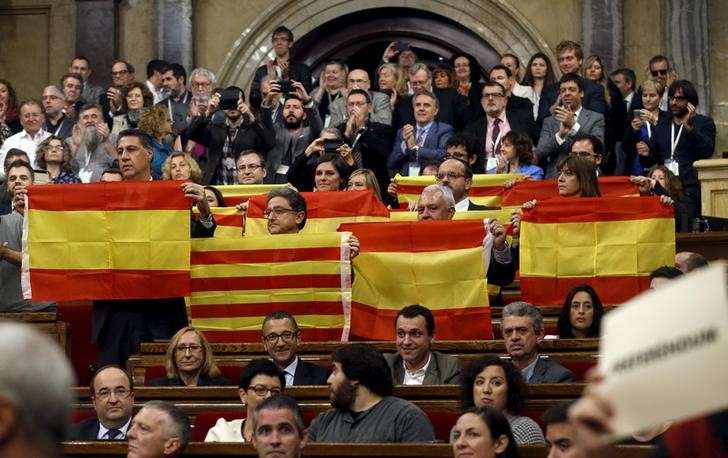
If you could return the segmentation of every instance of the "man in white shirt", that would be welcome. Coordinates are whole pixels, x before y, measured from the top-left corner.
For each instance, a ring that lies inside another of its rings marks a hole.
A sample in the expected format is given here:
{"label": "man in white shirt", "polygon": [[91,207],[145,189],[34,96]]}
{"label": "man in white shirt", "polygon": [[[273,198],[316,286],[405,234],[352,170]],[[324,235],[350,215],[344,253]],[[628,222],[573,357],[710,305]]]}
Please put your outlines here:
{"label": "man in white shirt", "polygon": [[147,75],[147,79],[145,83],[152,94],[154,98],[154,104],[161,102],[165,97],[162,87],[163,85],[162,71],[168,64],[165,60],[153,59],[148,62],[146,70]]}
{"label": "man in white shirt", "polygon": [[[51,135],[41,128],[45,120],[44,109],[40,102],[33,100],[29,100],[22,103],[19,108],[20,118],[20,122],[23,128],[22,131],[10,137],[5,141],[0,149],[0,163],[4,163],[5,156],[10,148],[17,148],[27,153],[32,165],[35,161],[35,156],[38,145]],[[4,178],[4,171],[0,171],[0,178]]]}

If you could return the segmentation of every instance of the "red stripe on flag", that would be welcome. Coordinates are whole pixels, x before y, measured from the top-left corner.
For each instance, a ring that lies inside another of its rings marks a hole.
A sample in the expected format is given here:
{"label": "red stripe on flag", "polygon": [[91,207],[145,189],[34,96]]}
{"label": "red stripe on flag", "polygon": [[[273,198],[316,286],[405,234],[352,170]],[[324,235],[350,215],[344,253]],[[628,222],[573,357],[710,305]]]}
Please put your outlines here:
{"label": "red stripe on flag", "polygon": [[554,223],[595,222],[630,221],[657,218],[663,218],[670,219],[674,218],[674,207],[661,204],[659,197],[596,197],[594,198],[563,198],[538,202],[533,210],[523,210],[523,221],[539,224]]}
{"label": "red stripe on flag", "polygon": [[[493,339],[493,333],[489,307],[480,308],[453,308],[445,310],[432,310],[435,320],[436,335],[439,340],[476,340]],[[394,340],[395,335],[394,324],[398,310],[384,310],[375,308],[368,305],[352,301],[351,333],[351,340]]]}
{"label": "red stripe on flag", "polygon": [[204,291],[252,290],[303,288],[341,288],[341,276],[337,274],[323,275],[285,275],[253,277],[200,278],[191,278],[192,290],[197,292]]}
{"label": "red stripe on flag", "polygon": [[649,288],[650,280],[649,276],[618,276],[578,277],[529,277],[521,275],[520,280],[521,300],[543,306],[549,306],[562,305],[569,291],[576,286],[587,284],[595,288],[603,304],[621,304],[635,296],[634,291],[643,291]]}
{"label": "red stripe on flag", "polygon": [[163,270],[131,270],[103,269],[99,270],[85,269],[30,269],[31,284],[53,285],[53,288],[33,289],[32,301],[57,301],[80,300],[109,299],[145,299],[187,296],[190,294],[189,271]]}
{"label": "red stripe on flag", "polygon": [[[226,331],[216,330],[205,330],[205,335],[210,342],[219,342],[223,343],[234,342],[261,342],[261,329],[255,330]],[[342,328],[300,328],[301,336],[301,340],[310,342],[331,341],[341,341]]]}
{"label": "red stripe on flag", "polygon": [[472,186],[468,192],[469,197],[494,196],[498,196],[503,194],[506,189],[502,186]]}
{"label": "red stripe on flag", "polygon": [[231,215],[223,215],[215,214],[214,217],[215,221],[218,226],[239,227],[243,227],[243,219],[241,214]]}
{"label": "red stripe on flag", "polygon": [[268,249],[262,250],[209,251],[193,251],[191,254],[191,265],[197,265],[212,264],[263,263],[288,262],[301,261],[324,261],[328,260],[339,261],[341,250],[339,247],[322,247],[320,248]]}
{"label": "red stripe on flag", "polygon": [[[352,191],[340,192],[340,191],[301,193],[306,201],[307,211],[307,218],[311,219],[320,218],[330,218],[360,216],[368,216],[389,217],[389,211],[380,200],[376,199],[370,189],[365,191]],[[252,196],[248,204],[248,217],[255,218],[263,218],[263,212],[267,207],[267,195]]]}
{"label": "red stripe on flag", "polygon": [[[362,249],[366,252],[423,252],[447,250],[470,248],[482,245],[485,234],[485,229],[482,220],[451,220],[445,221],[397,222],[348,223],[339,225],[339,231],[350,231],[359,238]],[[413,225],[417,225],[417,231],[413,230]]]}
{"label": "red stripe on flag", "polygon": [[192,317],[197,319],[202,318],[219,318],[234,317],[257,316],[265,316],[270,313],[277,310],[285,310],[294,315],[308,315],[312,314],[321,315],[343,315],[343,310],[341,301],[330,302],[318,301],[304,301],[300,302],[274,302],[234,304],[196,304],[191,307]]}
{"label": "red stripe on flag", "polygon": [[29,206],[30,210],[69,211],[103,211],[126,210],[178,210],[190,208],[190,201],[185,198],[181,188],[182,181],[161,180],[163,181],[136,181],[105,183],[72,184],[61,187],[35,186],[28,186]]}
{"label": "red stripe on flag", "polygon": [[[519,206],[526,202],[534,199],[539,200],[556,198],[560,198],[558,191],[558,184],[556,180],[543,180],[539,181],[529,180],[517,181],[513,187],[504,191],[501,200],[501,206]],[[600,190],[603,197],[619,197],[639,194],[639,190],[637,186],[629,181],[629,177],[603,177],[599,178]]]}

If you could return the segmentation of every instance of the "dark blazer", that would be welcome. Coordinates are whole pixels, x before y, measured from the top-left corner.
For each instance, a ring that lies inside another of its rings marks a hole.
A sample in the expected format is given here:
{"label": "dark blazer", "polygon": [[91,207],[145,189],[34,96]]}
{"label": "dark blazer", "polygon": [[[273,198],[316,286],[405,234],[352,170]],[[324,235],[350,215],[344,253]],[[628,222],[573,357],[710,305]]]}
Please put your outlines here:
{"label": "dark blazer", "polygon": [[576,381],[574,373],[564,367],[557,362],[552,360],[539,357],[535,367],[531,378],[528,383],[567,383]]}
{"label": "dark blazer", "polygon": [[[392,127],[388,125],[372,122],[368,122],[360,136],[354,135],[350,138],[345,138],[346,142],[355,149],[358,149],[361,154],[362,160],[362,168],[368,168],[375,174],[382,194],[382,199],[386,199],[387,194],[386,190],[389,184],[389,173],[387,169],[387,163],[393,136]],[[341,132],[343,138],[347,123],[343,123],[336,127]]]}
{"label": "dark blazer", "polygon": [[[458,93],[456,89],[452,88],[442,88],[444,89],[433,88],[432,91],[438,99],[439,107],[436,120],[453,126],[456,130],[460,130],[466,123],[468,116],[468,108],[466,102],[466,98]],[[415,124],[414,109],[412,103],[413,96],[411,95],[403,99],[397,101],[395,107],[393,121],[393,126],[396,130],[402,127],[406,124]]]}
{"label": "dark blazer", "polygon": [[[604,94],[604,89],[601,85],[585,79],[581,78],[584,95],[582,99],[582,106],[590,110],[606,116],[607,112],[607,106]],[[550,111],[551,106],[555,103],[559,95],[560,83],[556,82],[543,88],[539,101],[539,108],[537,122],[540,127],[546,118],[552,115]]]}
{"label": "dark blazer", "polygon": [[[289,80],[301,82],[309,95],[313,88],[313,82],[311,78],[311,73],[310,69],[306,64],[291,60],[289,62]],[[262,79],[267,73],[267,66],[262,64],[256,71],[249,93],[250,106],[254,109],[258,109],[262,102],[262,96],[260,90],[260,83]]]}
{"label": "dark blazer", "polygon": [[[213,377],[200,376],[198,380],[197,386],[229,386],[234,385],[230,379],[221,376]],[[186,386],[179,377],[172,378],[164,377],[161,377],[150,380],[149,385],[150,386],[170,387],[175,386],[179,387]]]}
{"label": "dark blazer", "polygon": [[[528,134],[535,145],[538,140],[539,130],[533,118],[533,113],[529,111],[511,108],[510,103],[506,108],[506,116],[511,130]],[[486,141],[489,137],[486,115],[471,121],[463,130],[475,136],[478,142],[478,160],[473,166],[473,173],[485,173],[485,149]]]}
{"label": "dark blazer", "polygon": [[[271,178],[275,176],[276,171],[281,164],[286,151],[289,140],[292,142],[291,163],[300,155],[302,155],[309,144],[319,137],[323,124],[316,107],[304,108],[306,116],[306,120],[303,128],[297,133],[295,137],[290,138],[287,128],[281,123],[273,124],[272,128],[275,138],[274,146],[267,153],[266,163]],[[271,120],[271,113],[270,108],[261,107],[259,111],[260,116]]]}
{"label": "dark blazer", "polygon": [[[634,112],[630,111],[628,114],[629,121],[622,140],[622,149],[625,155],[625,175],[631,175],[632,166],[635,156],[637,156],[636,145],[640,140],[640,130],[636,131],[631,128],[631,122],[634,117]],[[658,117],[658,121],[656,125],[658,125],[671,117],[667,112],[660,110]],[[649,162],[649,157],[640,157],[640,162]],[[654,135],[654,125],[652,128],[652,135]]]}
{"label": "dark blazer", "polygon": [[[430,160],[436,160],[443,161],[445,154],[446,144],[453,132],[453,128],[451,125],[437,121],[433,121],[424,143],[419,149],[417,155],[417,160],[420,165],[425,161]],[[405,176],[409,175],[408,165],[411,160],[414,161],[414,157],[410,155],[410,151],[402,149],[403,135],[403,128],[400,128],[397,132],[388,161],[388,168]]]}
{"label": "dark blazer", "polygon": [[467,211],[475,211],[494,210],[498,208],[492,207],[490,207],[474,203],[470,199]]}
{"label": "dark blazer", "polygon": [[305,362],[299,359],[294,378],[293,385],[326,385],[331,371],[330,369],[310,363]]}
{"label": "dark blazer", "polygon": [[[186,136],[190,139],[207,147],[207,162],[203,172],[202,184],[209,186],[216,177],[216,172],[222,158],[223,148],[227,134],[227,127],[224,120],[219,122],[206,119],[201,115],[192,120],[186,131]],[[233,141],[233,149],[236,154],[244,150],[251,149],[261,152],[267,151],[275,145],[275,140],[270,116],[258,116],[252,125],[244,121],[239,128]]]}
{"label": "dark blazer", "polygon": [[101,426],[97,417],[91,417],[70,425],[67,435],[66,441],[96,441]]}
{"label": "dark blazer", "polygon": [[[431,352],[432,357],[429,365],[426,370],[423,385],[460,384],[462,368],[460,361],[455,357],[435,351]],[[394,384],[399,385],[403,384],[405,375],[403,361],[399,353],[392,353],[390,354],[384,354],[391,371]]]}

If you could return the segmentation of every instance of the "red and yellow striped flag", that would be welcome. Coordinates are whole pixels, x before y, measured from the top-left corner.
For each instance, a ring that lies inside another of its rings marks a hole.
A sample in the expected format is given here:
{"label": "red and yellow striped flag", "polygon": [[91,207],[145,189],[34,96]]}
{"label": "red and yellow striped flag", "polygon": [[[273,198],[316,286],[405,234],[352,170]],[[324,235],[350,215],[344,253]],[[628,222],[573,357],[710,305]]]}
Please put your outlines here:
{"label": "red and yellow striped flag", "polygon": [[674,265],[675,243],[673,207],[662,205],[657,197],[603,197],[599,198],[561,198],[538,202],[534,210],[524,210],[521,229],[520,252],[520,282],[522,299],[537,305],[561,305],[570,289],[579,284],[589,284],[597,291],[603,304],[621,304],[649,287],[649,273],[661,265]]}
{"label": "red and yellow striped flag", "polygon": [[215,185],[214,187],[220,191],[223,196],[228,207],[232,207],[247,200],[252,196],[266,194],[273,189],[284,186],[286,184],[256,184],[254,185]]}
{"label": "red and yellow striped flag", "polygon": [[[503,195],[501,202],[503,207],[519,207],[524,203],[533,199],[540,200],[555,198],[561,198],[558,192],[558,187],[557,180],[544,180],[538,181],[530,180],[518,181],[512,188],[506,190]],[[636,184],[631,183],[629,177],[617,176],[612,177],[599,177],[600,190],[603,197],[616,197],[639,196],[639,190]]]}
{"label": "red and yellow striped flag", "polygon": [[[389,221],[389,211],[380,200],[376,198],[371,190],[363,191],[338,191],[301,193],[306,202],[307,208],[307,219],[302,233],[335,232],[340,224],[354,222]],[[249,200],[246,222],[246,235],[255,235],[268,234],[266,220],[262,213],[267,207],[267,196],[255,196]]]}
{"label": "red and yellow striped flag", "polygon": [[138,182],[83,184],[58,186],[32,186],[28,188],[28,204],[25,217],[23,275],[24,295],[27,299],[60,301],[102,299],[130,299],[184,296],[189,294],[190,204],[181,191],[179,181],[159,181],[155,182]]}
{"label": "red and yellow striped flag", "polygon": [[[471,201],[477,204],[493,207],[501,207],[501,197],[505,190],[503,186],[504,183],[511,180],[523,180],[524,174],[477,174],[473,176],[473,184],[468,193]],[[435,176],[402,176],[398,174],[395,178],[398,184],[397,195],[398,201],[402,207],[406,207],[409,202],[417,202],[422,191],[426,186],[437,183]]]}
{"label": "red and yellow striped flag", "polygon": [[191,262],[192,289],[190,310],[193,324],[204,330],[211,340],[221,342],[260,342],[262,321],[269,312],[285,310],[295,315],[304,339],[311,341],[346,340],[348,329],[348,312],[350,305],[350,257],[348,245],[349,233],[332,232],[320,234],[265,235],[223,239],[193,239]]}
{"label": "red and yellow striped flag", "polygon": [[354,260],[354,281],[352,293],[351,338],[367,340],[392,340],[394,335],[394,318],[400,309],[410,304],[421,304],[431,309],[436,319],[437,338],[442,340],[459,339],[489,339],[493,338],[485,279],[483,248],[485,229],[482,221],[467,220],[463,221],[445,221],[341,224],[340,230],[352,232],[360,240],[361,252]]}

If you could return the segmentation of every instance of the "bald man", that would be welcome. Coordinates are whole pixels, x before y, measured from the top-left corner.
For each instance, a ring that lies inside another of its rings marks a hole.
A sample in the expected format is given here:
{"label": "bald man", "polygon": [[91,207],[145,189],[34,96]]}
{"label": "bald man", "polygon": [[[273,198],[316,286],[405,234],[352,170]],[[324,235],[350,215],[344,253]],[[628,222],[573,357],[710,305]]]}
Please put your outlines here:
{"label": "bald man", "polygon": [[[371,122],[389,125],[391,126],[392,122],[392,109],[390,103],[389,97],[383,93],[371,90],[371,82],[368,73],[362,69],[354,69],[349,72],[347,79],[347,88],[349,91],[353,89],[361,89],[369,92],[372,105],[370,116]],[[329,126],[337,126],[346,120],[346,97],[339,97],[330,105],[329,109],[330,115]]]}

